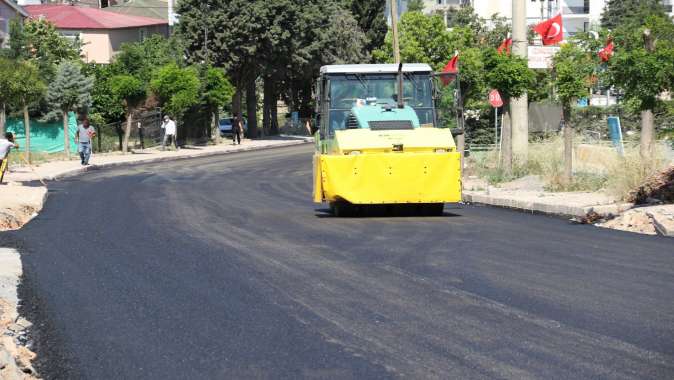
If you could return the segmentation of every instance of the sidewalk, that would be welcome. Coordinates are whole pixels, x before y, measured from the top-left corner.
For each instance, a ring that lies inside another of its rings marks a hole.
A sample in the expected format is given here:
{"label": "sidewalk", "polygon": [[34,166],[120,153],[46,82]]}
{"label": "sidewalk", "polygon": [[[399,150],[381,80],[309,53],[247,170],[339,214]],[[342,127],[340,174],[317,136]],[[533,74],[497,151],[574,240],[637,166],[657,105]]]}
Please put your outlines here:
{"label": "sidewalk", "polygon": [[555,193],[545,191],[542,183],[536,176],[529,176],[502,185],[498,187],[488,185],[486,181],[474,178],[468,178],[464,180],[464,201],[518,209],[528,211],[582,218],[592,211],[603,216],[611,214],[616,215],[633,207],[633,204],[618,201],[613,197],[603,192],[565,192]]}
{"label": "sidewalk", "polygon": [[659,234],[665,236],[674,237],[674,205],[661,205],[646,207],[636,207],[631,203],[622,202],[603,192],[548,192],[544,190],[543,184],[537,176],[528,176],[514,181],[502,184],[498,187],[491,186],[484,180],[473,177],[464,178],[464,188],[463,197],[464,201],[540,213],[570,217],[579,222],[593,224],[601,227],[652,235]]}
{"label": "sidewalk", "polygon": [[77,154],[73,154],[73,159],[69,161],[55,161],[42,164],[31,169],[25,166],[19,167],[10,167],[11,171],[5,177],[5,182],[27,182],[40,180],[52,180],[75,175],[90,170],[129,164],[159,162],[180,159],[203,157],[238,152],[255,150],[302,144],[314,141],[309,137],[278,137],[262,140],[244,140],[241,145],[232,145],[229,141],[219,145],[199,146],[187,146],[177,151],[162,151],[155,148],[138,151],[124,155],[119,152],[91,155],[91,165],[87,167],[81,166]]}
{"label": "sidewalk", "polygon": [[34,167],[20,166],[10,167],[11,172],[6,174],[4,184],[0,186],[0,231],[20,228],[40,211],[47,195],[47,188],[39,185],[39,180],[48,181],[76,175],[95,169],[127,165],[168,161],[182,159],[213,156],[238,152],[259,150],[303,144],[313,142],[312,138],[306,137],[277,137],[263,140],[244,140],[241,145],[232,145],[228,142],[219,145],[205,146],[188,146],[178,151],[161,151],[157,149],[149,149],[139,152],[124,155],[120,153],[97,154],[91,157],[91,165],[83,167],[75,154],[73,160],[47,162]]}

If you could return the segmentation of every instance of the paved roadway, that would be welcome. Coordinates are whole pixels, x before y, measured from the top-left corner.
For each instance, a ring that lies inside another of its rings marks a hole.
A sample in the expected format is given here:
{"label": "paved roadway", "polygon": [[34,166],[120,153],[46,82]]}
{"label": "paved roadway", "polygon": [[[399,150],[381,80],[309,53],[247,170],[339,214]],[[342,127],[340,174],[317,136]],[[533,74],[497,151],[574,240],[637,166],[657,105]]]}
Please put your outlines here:
{"label": "paved roadway", "polygon": [[37,321],[36,346],[41,356],[40,367],[47,378],[130,379],[247,378],[326,379],[415,378],[423,379],[540,378],[597,379],[674,378],[674,241],[663,238],[643,236],[571,224],[562,219],[485,207],[470,206],[447,208],[444,217],[379,217],[335,219],[310,201],[311,146],[281,149],[94,172],[78,178],[50,184],[50,196],[43,213],[20,232],[0,236],[6,244],[16,244],[23,252],[26,277],[20,292],[27,300],[24,311]]}

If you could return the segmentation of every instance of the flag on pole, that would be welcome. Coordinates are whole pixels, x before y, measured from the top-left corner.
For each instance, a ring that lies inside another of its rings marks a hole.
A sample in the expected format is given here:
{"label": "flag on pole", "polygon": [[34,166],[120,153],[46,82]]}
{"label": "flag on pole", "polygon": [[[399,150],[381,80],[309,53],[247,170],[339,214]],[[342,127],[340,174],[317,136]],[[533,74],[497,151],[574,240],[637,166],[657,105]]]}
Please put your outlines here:
{"label": "flag on pole", "polygon": [[534,27],[534,31],[541,35],[542,39],[543,45],[553,45],[558,43],[562,41],[564,37],[563,32],[563,25],[562,14],[560,13],[554,17],[538,24]]}
{"label": "flag on pole", "polygon": [[450,73],[454,74],[458,72],[458,62],[459,56],[458,51],[450,60],[445,66],[442,71],[446,73]]}
{"label": "flag on pole", "polygon": [[[458,66],[459,54],[457,51],[455,54],[449,61],[445,66],[442,71],[442,73],[453,74],[458,74]],[[445,86],[452,82],[454,79],[454,77],[446,76],[441,76],[441,80]]]}
{"label": "flag on pole", "polygon": [[506,39],[505,39],[497,49],[497,50],[499,54],[503,54],[504,50],[508,56],[511,52],[512,42],[512,38],[508,38]]}
{"label": "flag on pole", "polygon": [[609,38],[605,47],[598,52],[598,56],[599,56],[602,62],[608,62],[613,54],[615,45],[614,44],[612,38]]}

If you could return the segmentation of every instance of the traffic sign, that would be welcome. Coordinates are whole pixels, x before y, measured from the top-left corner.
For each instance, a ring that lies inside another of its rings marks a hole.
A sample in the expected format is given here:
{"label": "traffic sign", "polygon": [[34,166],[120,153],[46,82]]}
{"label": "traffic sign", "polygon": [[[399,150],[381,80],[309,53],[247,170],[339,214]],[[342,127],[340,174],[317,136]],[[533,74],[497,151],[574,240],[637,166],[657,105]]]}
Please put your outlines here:
{"label": "traffic sign", "polygon": [[493,107],[497,108],[503,106],[503,101],[500,94],[498,90],[494,89],[490,91],[489,96],[489,101],[492,106]]}

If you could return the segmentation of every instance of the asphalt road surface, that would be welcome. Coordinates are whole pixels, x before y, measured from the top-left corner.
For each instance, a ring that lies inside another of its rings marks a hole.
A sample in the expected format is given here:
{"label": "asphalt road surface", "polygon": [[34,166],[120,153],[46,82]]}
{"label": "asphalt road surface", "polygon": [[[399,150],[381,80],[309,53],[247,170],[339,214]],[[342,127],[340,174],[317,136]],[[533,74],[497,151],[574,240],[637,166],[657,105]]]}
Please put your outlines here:
{"label": "asphalt road surface", "polygon": [[97,171],[74,179],[50,183],[50,196],[42,214],[21,231],[0,236],[5,244],[16,244],[23,253],[25,280],[20,290],[26,301],[23,310],[36,321],[35,340],[45,378],[141,379],[369,379],[390,378],[447,379],[552,378],[585,379],[674,378],[674,241],[572,224],[563,219],[479,206],[448,206],[443,217],[376,217],[336,219],[311,201],[311,146],[298,147]]}

